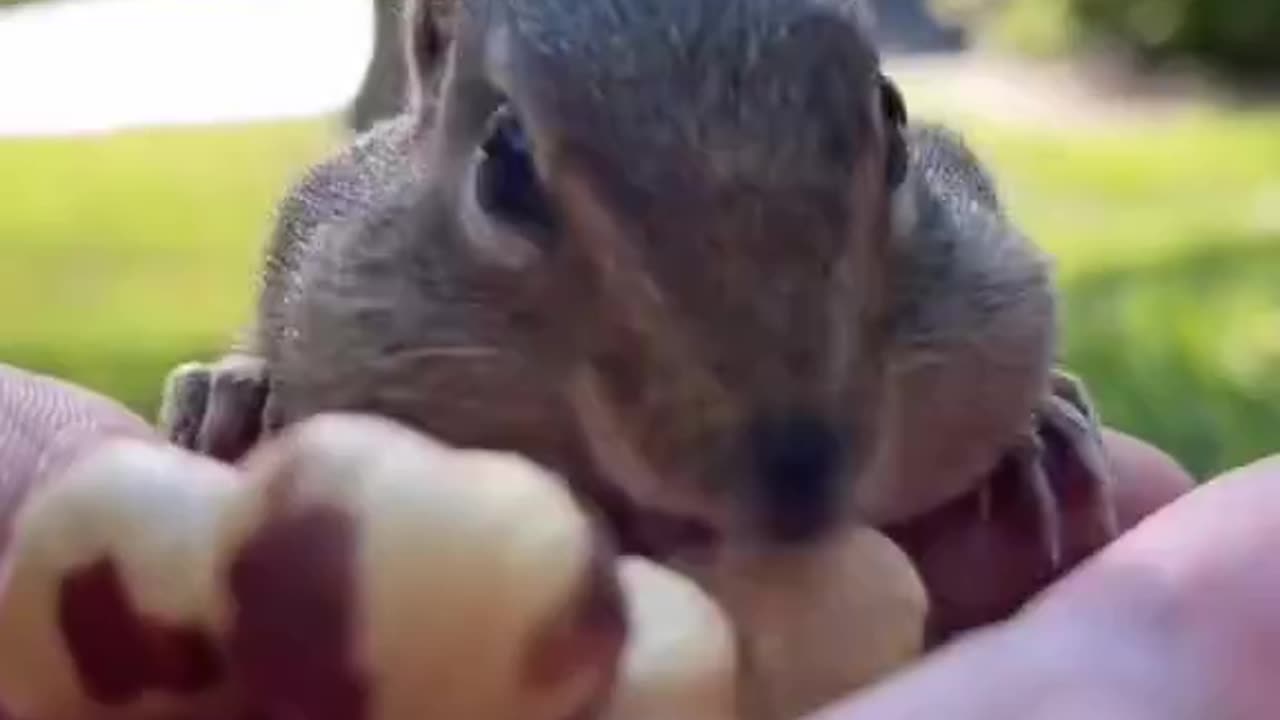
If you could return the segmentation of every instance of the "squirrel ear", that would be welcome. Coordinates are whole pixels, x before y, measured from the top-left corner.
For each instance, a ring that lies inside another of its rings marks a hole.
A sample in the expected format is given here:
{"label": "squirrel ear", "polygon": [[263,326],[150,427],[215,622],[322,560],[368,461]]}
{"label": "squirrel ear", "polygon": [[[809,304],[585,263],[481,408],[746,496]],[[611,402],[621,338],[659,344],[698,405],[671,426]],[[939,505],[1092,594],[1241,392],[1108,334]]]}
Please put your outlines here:
{"label": "squirrel ear", "polygon": [[409,75],[415,99],[433,94],[433,85],[442,74],[451,40],[451,25],[458,0],[404,0],[404,32],[406,49],[405,60],[409,66]]}
{"label": "squirrel ear", "polygon": [[890,187],[895,189],[905,181],[907,169],[907,151],[904,133],[908,123],[908,117],[906,105],[900,90],[887,76],[880,74],[878,80],[882,112],[885,117],[888,149],[887,154],[887,179]]}

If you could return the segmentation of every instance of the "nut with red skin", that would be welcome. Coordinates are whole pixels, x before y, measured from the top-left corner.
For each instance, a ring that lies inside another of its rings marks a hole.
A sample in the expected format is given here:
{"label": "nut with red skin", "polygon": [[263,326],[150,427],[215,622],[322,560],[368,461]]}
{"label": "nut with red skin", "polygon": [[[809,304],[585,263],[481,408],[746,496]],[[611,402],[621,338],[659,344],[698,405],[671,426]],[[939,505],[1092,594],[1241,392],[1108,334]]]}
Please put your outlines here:
{"label": "nut with red skin", "polygon": [[139,717],[228,707],[227,669],[217,645],[217,609],[212,602],[212,552],[219,511],[236,490],[236,476],[229,468],[145,441],[111,440],[82,455],[67,471],[28,496],[17,518],[12,544],[6,553],[7,571],[0,588],[0,695],[14,717],[36,720],[82,720],[99,717]]}
{"label": "nut with red skin", "polygon": [[229,612],[230,653],[253,709],[267,716],[291,715],[337,720],[439,718],[570,720],[590,716],[611,690],[626,629],[613,559],[561,481],[516,455],[450,448],[386,420],[331,414],[301,424],[245,459],[246,491],[237,497],[219,536],[220,589]]}

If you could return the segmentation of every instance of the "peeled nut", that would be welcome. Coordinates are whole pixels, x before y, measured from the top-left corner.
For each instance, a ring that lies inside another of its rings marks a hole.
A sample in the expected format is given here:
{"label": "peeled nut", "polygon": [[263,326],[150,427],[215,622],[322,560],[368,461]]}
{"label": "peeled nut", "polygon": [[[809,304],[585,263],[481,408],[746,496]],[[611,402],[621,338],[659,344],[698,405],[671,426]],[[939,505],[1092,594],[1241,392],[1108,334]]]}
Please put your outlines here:
{"label": "peeled nut", "polygon": [[622,678],[604,720],[737,720],[737,668],[735,643],[731,625],[718,606],[691,581],[665,568],[642,559],[626,558],[621,562],[621,579],[627,601],[630,637],[624,657]]}
{"label": "peeled nut", "polygon": [[923,652],[928,603],[925,587],[908,556],[885,536],[869,527],[853,527],[826,540],[821,546],[793,549],[764,548],[731,550],[711,568],[691,569],[726,610],[739,637],[742,717],[748,720],[793,720],[878,681],[916,659]]}

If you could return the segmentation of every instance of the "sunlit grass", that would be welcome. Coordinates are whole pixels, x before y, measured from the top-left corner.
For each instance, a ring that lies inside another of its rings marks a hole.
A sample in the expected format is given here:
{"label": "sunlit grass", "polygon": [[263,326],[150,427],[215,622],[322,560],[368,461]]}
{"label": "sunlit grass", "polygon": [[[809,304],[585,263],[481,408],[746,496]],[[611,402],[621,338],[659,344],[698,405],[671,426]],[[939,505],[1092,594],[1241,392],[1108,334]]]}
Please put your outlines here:
{"label": "sunlit grass", "polygon": [[1088,380],[1109,423],[1144,436],[1171,451],[1201,476],[1280,449],[1280,113],[1206,113],[1166,124],[1057,136],[951,117],[996,170],[1015,217],[1056,258],[1067,297],[1067,363]]}
{"label": "sunlit grass", "polygon": [[1280,114],[1206,115],[1163,126],[1121,128],[1069,138],[960,121],[979,150],[999,171],[1004,191],[1017,215],[1035,230],[1036,238],[1053,250],[1067,276],[1144,265],[1201,251],[1206,244],[1274,242],[1280,235]]}
{"label": "sunlit grass", "polygon": [[[1202,475],[1280,448],[1280,114],[1209,114],[1165,127],[1060,135],[953,117],[996,170],[1014,214],[1032,236],[1057,256],[1067,294],[1068,363],[1090,383],[1109,423],[1150,438]],[[178,361],[215,354],[249,314],[260,245],[269,225],[271,207],[289,180],[336,139],[329,124],[315,123],[136,133],[84,139],[0,141],[0,360],[50,371],[115,395],[143,413],[153,413],[163,372]]]}
{"label": "sunlit grass", "polygon": [[321,123],[143,132],[76,139],[0,140],[0,360],[52,371],[109,393],[150,415],[159,381],[168,365],[220,349],[248,316],[261,243],[269,228],[273,203],[288,181],[333,141],[329,126]]}

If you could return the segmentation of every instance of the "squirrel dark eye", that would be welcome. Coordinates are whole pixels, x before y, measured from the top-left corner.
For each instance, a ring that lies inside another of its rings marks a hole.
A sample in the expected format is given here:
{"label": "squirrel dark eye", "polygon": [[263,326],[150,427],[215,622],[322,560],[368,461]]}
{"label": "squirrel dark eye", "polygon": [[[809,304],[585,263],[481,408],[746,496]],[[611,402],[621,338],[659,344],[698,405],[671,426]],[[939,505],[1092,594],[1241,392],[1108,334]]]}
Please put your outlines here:
{"label": "squirrel dark eye", "polygon": [[886,76],[880,75],[879,82],[883,107],[888,120],[895,126],[902,127],[908,123],[908,114],[904,98],[894,82]]}
{"label": "squirrel dark eye", "polygon": [[887,177],[890,187],[896,188],[904,182],[907,171],[907,150],[903,133],[908,123],[908,115],[905,101],[898,88],[888,77],[881,75],[878,80],[880,91],[882,108],[887,121],[888,143]]}
{"label": "squirrel dark eye", "polygon": [[492,118],[488,135],[481,148],[483,154],[476,176],[478,203],[484,211],[508,223],[549,230],[554,220],[534,164],[531,145],[517,117],[509,108],[504,106]]}

